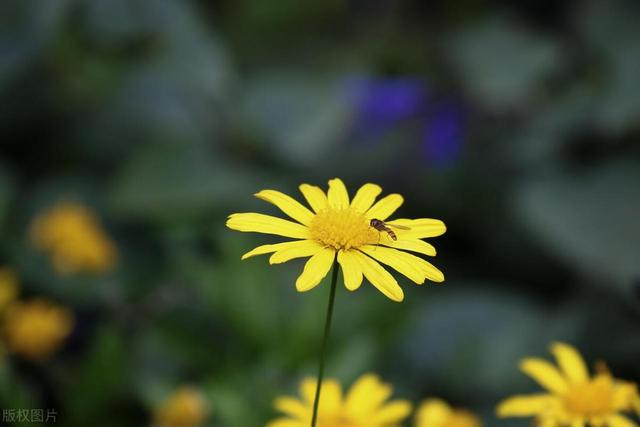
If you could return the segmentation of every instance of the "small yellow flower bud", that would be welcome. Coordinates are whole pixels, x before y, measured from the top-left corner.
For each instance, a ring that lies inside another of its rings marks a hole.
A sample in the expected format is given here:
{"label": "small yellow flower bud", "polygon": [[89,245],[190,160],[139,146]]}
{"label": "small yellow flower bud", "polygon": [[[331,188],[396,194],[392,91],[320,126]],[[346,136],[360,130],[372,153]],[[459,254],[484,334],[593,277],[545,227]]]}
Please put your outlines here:
{"label": "small yellow flower bud", "polygon": [[11,351],[33,360],[42,360],[47,358],[58,349],[63,341],[70,333],[73,327],[73,316],[68,310],[41,299],[37,299],[27,302],[14,303],[7,309],[5,323],[6,347]]}
{"label": "small yellow flower bud", "polygon": [[155,427],[197,427],[202,425],[205,421],[208,415],[208,406],[206,400],[200,391],[192,387],[184,386],[178,389],[162,403],[155,413]]}

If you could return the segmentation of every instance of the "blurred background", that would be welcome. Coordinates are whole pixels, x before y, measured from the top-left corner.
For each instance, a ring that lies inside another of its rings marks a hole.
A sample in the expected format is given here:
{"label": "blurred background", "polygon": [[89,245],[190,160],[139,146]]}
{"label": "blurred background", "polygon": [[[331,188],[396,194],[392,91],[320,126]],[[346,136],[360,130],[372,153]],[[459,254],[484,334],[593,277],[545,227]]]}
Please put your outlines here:
{"label": "blurred background", "polygon": [[[224,227],[227,214],[246,211],[277,212],[251,194],[270,187],[300,198],[296,185],[305,182],[325,187],[327,179],[340,176],[352,192],[367,181],[406,196],[399,216],[443,218],[449,232],[431,241],[439,250],[434,262],[447,276],[446,284],[417,286],[401,279],[406,302],[396,305],[367,284],[354,294],[339,287],[327,372],[347,385],[370,370],[394,385],[395,395],[415,402],[432,395],[478,412],[488,426],[530,424],[495,420],[493,409],[501,398],[538,389],[516,369],[520,358],[530,355],[546,356],[552,339],[578,345],[590,364],[604,358],[616,376],[640,382],[640,44],[640,7],[635,1],[444,1],[332,0],[308,3],[291,0],[177,1],[8,0],[0,3],[0,303],[3,312],[0,360],[0,408],[54,408],[59,426],[260,426],[276,416],[271,404],[276,395],[295,394],[301,377],[314,374],[329,286],[299,295],[293,286],[303,261],[270,267],[265,257],[240,262],[241,253],[276,238],[233,232]],[[172,421],[171,407],[193,408],[191,424]]]}

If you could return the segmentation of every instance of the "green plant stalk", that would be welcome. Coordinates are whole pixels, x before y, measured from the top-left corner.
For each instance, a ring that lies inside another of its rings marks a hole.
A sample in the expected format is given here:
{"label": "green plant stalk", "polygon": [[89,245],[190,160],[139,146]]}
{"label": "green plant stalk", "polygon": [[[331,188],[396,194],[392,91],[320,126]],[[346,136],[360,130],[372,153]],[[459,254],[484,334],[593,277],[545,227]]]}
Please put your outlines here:
{"label": "green plant stalk", "polygon": [[338,263],[336,258],[333,264],[332,278],[329,299],[326,316],[324,332],[320,352],[320,362],[319,366],[315,396],[314,400],[312,417],[311,422],[311,427],[316,427],[318,409],[322,386],[322,382],[324,374],[325,360],[326,351],[331,327],[336,290],[338,271]]}

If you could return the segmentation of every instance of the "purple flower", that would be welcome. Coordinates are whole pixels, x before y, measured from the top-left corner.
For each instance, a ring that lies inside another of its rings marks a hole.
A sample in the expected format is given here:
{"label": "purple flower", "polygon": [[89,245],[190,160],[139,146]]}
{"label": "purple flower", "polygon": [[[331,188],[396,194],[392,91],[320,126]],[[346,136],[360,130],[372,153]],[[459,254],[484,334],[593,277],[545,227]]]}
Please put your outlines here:
{"label": "purple flower", "polygon": [[452,101],[436,104],[430,113],[424,127],[422,147],[425,157],[432,164],[436,166],[447,167],[459,159],[464,140],[464,133],[466,116],[465,112],[459,104]]}
{"label": "purple flower", "polygon": [[383,131],[393,126],[398,122],[414,117],[424,111],[427,99],[427,91],[424,83],[416,78],[358,78],[349,82],[349,95],[356,114],[356,127],[365,130]]}

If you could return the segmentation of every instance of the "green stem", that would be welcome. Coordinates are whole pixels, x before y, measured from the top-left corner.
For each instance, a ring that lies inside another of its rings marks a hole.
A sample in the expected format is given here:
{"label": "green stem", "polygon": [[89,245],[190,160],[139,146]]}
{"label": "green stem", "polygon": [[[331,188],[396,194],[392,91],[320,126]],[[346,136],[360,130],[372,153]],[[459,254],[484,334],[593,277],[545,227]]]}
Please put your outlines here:
{"label": "green stem", "polygon": [[338,263],[335,259],[333,265],[332,277],[329,300],[327,309],[324,332],[320,352],[320,361],[315,395],[313,409],[311,424],[311,427],[316,427],[318,409],[324,372],[325,360],[325,355],[330,332],[335,298],[338,273]]}

